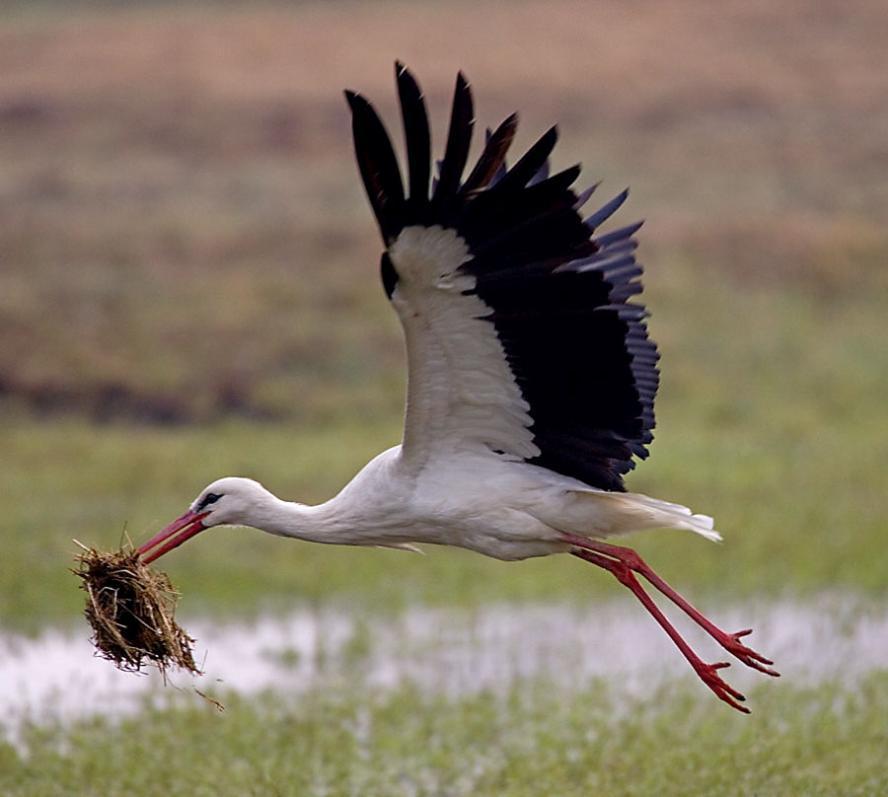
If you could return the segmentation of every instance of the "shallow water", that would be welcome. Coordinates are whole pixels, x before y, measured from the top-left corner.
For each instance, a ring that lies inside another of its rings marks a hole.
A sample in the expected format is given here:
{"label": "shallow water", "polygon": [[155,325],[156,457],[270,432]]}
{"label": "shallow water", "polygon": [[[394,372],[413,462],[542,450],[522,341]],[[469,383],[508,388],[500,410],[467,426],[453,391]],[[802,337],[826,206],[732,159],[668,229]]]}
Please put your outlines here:
{"label": "shallow water", "polygon": [[[612,688],[637,694],[655,688],[672,677],[691,674],[687,663],[641,607],[628,601],[587,606],[504,604],[470,610],[420,609],[382,618],[346,612],[298,610],[286,616],[230,624],[202,619],[187,623],[188,631],[197,638],[196,657],[206,672],[199,678],[174,673],[166,689],[158,674],[140,675],[118,672],[111,663],[95,657],[84,625],[82,635],[49,631],[35,639],[0,634],[0,724],[9,735],[24,721],[68,721],[97,714],[113,716],[139,709],[147,698],[197,700],[194,690],[233,690],[245,694],[271,689],[293,694],[317,688],[334,689],[345,684],[374,690],[389,689],[410,683],[424,690],[454,695],[507,688],[521,679],[543,677],[572,691],[600,677]],[[726,630],[755,627],[749,645],[774,659],[784,678],[796,685],[831,679],[849,681],[888,665],[888,607],[863,607],[845,599],[823,596],[804,601],[724,607],[711,615]],[[706,661],[730,658],[687,622],[678,625]],[[725,675],[740,690],[768,679],[736,663]]]}

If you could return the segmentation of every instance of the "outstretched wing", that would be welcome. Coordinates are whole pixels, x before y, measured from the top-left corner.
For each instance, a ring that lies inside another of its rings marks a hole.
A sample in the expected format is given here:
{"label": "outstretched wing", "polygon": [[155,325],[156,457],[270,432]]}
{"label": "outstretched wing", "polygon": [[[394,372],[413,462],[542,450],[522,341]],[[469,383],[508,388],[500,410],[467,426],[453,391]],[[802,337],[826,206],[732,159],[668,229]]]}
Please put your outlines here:
{"label": "outstretched wing", "polygon": [[626,200],[625,191],[584,220],[578,212],[595,188],[576,194],[571,187],[581,172],[578,165],[549,177],[548,160],[557,140],[556,127],[549,130],[508,170],[504,158],[517,128],[517,116],[509,116],[488,138],[478,161],[464,179],[474,119],[470,87],[461,73],[458,77],[445,153],[431,187],[431,136],[422,94],[412,75],[398,63],[396,73],[405,132],[409,180],[406,195],[391,142],[374,108],[360,94],[345,92],[352,111],[355,148],[360,171],[386,247],[381,264],[382,283],[403,324],[408,354],[408,389],[403,458],[418,469],[436,455],[476,448],[507,459],[529,462],[606,490],[624,490],[622,476],[634,466],[633,457],[646,457],[654,426],[654,400],[659,380],[657,347],[648,337],[643,306],[629,300],[641,291],[641,267],[634,258],[636,223],[599,236],[596,231]]}

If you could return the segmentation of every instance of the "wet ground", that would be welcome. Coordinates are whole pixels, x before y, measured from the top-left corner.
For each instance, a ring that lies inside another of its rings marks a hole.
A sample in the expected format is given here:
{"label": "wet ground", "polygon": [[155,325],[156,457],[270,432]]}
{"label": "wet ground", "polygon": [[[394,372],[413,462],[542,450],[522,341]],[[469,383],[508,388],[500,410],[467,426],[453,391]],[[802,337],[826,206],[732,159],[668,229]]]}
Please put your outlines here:
{"label": "wet ground", "polygon": [[[625,601],[600,605],[496,605],[470,611],[419,609],[380,618],[344,612],[299,610],[287,616],[260,618],[252,622],[229,624],[203,619],[185,623],[197,641],[196,656],[206,673],[197,679],[173,672],[166,687],[158,674],[139,675],[117,671],[111,663],[95,657],[84,625],[75,632],[48,631],[37,638],[0,636],[0,725],[8,735],[24,720],[64,722],[96,714],[113,715],[136,710],[147,700],[199,700],[194,688],[222,696],[228,689],[247,694],[273,689],[290,694],[345,685],[383,691],[410,683],[422,689],[451,694],[507,689],[522,679],[543,678],[573,690],[603,678],[610,688],[639,694],[673,678],[691,674],[686,662],[641,607]],[[820,596],[806,600],[723,607],[710,615],[730,632],[752,625],[756,630],[748,643],[774,660],[784,679],[798,685],[836,679],[849,682],[888,664],[888,607],[861,604],[834,596]],[[725,659],[718,647],[686,622],[679,626],[706,661]],[[765,678],[737,663],[727,671],[726,679],[741,690]]]}

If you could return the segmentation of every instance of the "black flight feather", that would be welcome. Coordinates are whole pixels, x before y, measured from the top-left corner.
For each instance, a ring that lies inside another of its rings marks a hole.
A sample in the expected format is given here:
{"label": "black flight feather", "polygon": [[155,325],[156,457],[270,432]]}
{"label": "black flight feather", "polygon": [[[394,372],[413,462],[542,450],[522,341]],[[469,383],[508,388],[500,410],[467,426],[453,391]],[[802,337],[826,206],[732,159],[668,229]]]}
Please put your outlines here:
{"label": "black flight feather", "polygon": [[589,228],[593,230],[598,227],[605,221],[624,203],[627,198],[630,190],[627,188],[603,206],[592,215],[585,219],[585,223]]}
{"label": "black flight feather", "polygon": [[492,133],[488,132],[485,148],[477,163],[462,186],[460,190],[464,194],[486,187],[504,165],[506,155],[516,132],[518,119],[517,114],[512,114],[500,124],[496,131]]}
{"label": "black flight feather", "polygon": [[391,243],[400,231],[400,217],[404,209],[404,196],[399,167],[389,138],[381,121],[370,103],[360,95],[346,90],[345,95],[352,111],[353,131],[356,156],[366,191],[386,244]]}
{"label": "black flight feather", "polygon": [[547,160],[554,148],[558,136],[557,127],[553,126],[521,157],[496,186],[496,190],[503,192],[526,186]]}
{"label": "black flight feather", "polygon": [[411,208],[415,213],[418,209],[427,205],[428,198],[431,158],[431,138],[428,119],[422,93],[412,74],[399,62],[396,65],[396,75],[403,121],[409,171],[409,195]]}
{"label": "black flight feather", "polygon": [[446,148],[439,178],[434,197],[436,203],[446,200],[456,194],[468,157],[474,120],[473,102],[470,87],[461,71],[457,77],[454,93],[453,105]]}

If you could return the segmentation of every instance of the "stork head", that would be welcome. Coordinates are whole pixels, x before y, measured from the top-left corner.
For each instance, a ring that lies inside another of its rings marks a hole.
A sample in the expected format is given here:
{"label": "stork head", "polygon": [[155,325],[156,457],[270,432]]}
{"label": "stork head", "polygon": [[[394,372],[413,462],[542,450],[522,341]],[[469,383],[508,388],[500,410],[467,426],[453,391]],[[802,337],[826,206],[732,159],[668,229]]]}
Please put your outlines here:
{"label": "stork head", "polygon": [[184,514],[177,518],[138,549],[143,562],[149,563],[178,546],[205,529],[220,525],[255,525],[258,509],[274,497],[262,485],[251,479],[236,477],[224,477],[213,482],[203,489]]}

